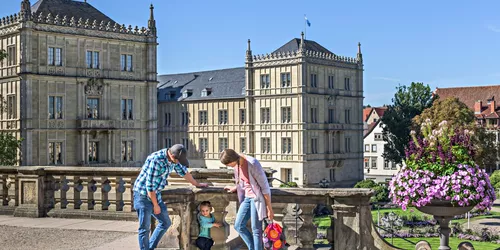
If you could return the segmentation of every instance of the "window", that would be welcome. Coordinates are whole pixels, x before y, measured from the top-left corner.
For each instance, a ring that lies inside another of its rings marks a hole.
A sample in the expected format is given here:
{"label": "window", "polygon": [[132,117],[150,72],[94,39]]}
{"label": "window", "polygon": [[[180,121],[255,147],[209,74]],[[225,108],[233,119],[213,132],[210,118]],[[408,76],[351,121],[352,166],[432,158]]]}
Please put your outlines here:
{"label": "window", "polygon": [[170,138],[166,138],[165,141],[165,148],[170,148],[172,145],[172,139]]}
{"label": "window", "polygon": [[96,51],[87,51],[86,56],[86,62],[87,68],[90,68],[99,69],[100,65],[100,60],[99,56],[100,52]]}
{"label": "window", "polygon": [[261,88],[263,88],[261,89],[270,88],[270,78],[269,74],[264,74],[266,75],[261,75]]}
{"label": "window", "polygon": [[206,138],[200,138],[199,141],[199,151],[202,152],[207,152],[208,150],[208,139]]}
{"label": "window", "polygon": [[208,122],[208,115],[207,111],[199,111],[199,125],[206,125]]}
{"label": "window", "polygon": [[182,143],[187,151],[188,149],[189,151],[189,138],[182,138]]}
{"label": "window", "polygon": [[370,151],[370,145],[369,144],[365,144],[365,150],[363,151],[368,152]]}
{"label": "window", "polygon": [[129,71],[129,72],[133,71],[133,56],[131,55],[122,54],[121,57],[121,71]]}
{"label": "window", "polygon": [[202,90],[201,95],[203,97],[209,96],[212,92],[212,89],[210,88],[206,88]]}
{"label": "window", "polygon": [[334,77],[335,76],[331,75],[329,76],[328,77],[328,88],[330,89],[334,89]]}
{"label": "window", "polygon": [[285,182],[292,182],[293,180],[293,174],[292,169],[287,169],[289,168],[285,169],[284,168],[285,177],[284,175],[285,179]]}
{"label": "window", "polygon": [[397,164],[393,163],[395,162],[390,162],[390,165],[392,170],[396,170],[397,168]]}
{"label": "window", "polygon": [[171,113],[165,113],[165,126],[170,126],[171,124]]}
{"label": "window", "polygon": [[122,120],[132,120],[133,118],[133,100],[131,99],[122,99],[121,102],[122,116]]}
{"label": "window", "polygon": [[246,110],[244,109],[240,109],[240,124],[245,124],[246,122]]}
{"label": "window", "polygon": [[8,46],[7,51],[8,66],[12,66],[17,64],[17,58],[16,46],[14,45],[10,46]]}
{"label": "window", "polygon": [[343,139],[345,139],[344,143],[345,141],[345,152],[351,152],[351,138],[348,137]]}
{"label": "window", "polygon": [[377,157],[372,157],[371,160],[371,168],[373,169],[377,169]]}
{"label": "window", "polygon": [[291,87],[291,77],[290,73],[281,73],[281,87]]}
{"label": "window", "polygon": [[333,108],[329,108],[331,109],[328,109],[328,122],[331,123],[335,123],[335,110]]}
{"label": "window", "polygon": [[48,119],[61,119],[63,118],[62,107],[62,97],[58,96],[49,96],[49,111],[48,109],[49,115]]}
{"label": "window", "polygon": [[98,149],[99,143],[97,142],[91,142],[93,141],[89,142],[88,155],[89,162],[98,162]]}
{"label": "window", "polygon": [[240,151],[243,153],[247,152],[246,151],[246,138],[240,138]]}
{"label": "window", "polygon": [[48,56],[47,54],[48,61],[48,65],[53,66],[62,66],[62,49],[60,48],[49,47],[48,50]]}
{"label": "window", "polygon": [[133,142],[131,141],[122,141],[122,153],[121,151],[122,157],[122,161],[125,162],[129,161],[133,161]]}
{"label": "window", "polygon": [[184,126],[188,125],[189,123],[189,112],[181,112],[181,125]]}
{"label": "window", "polygon": [[365,169],[368,169],[369,167],[369,160],[370,162],[369,158],[364,158],[364,165]]}
{"label": "window", "polygon": [[261,123],[270,123],[270,108],[261,108]]}
{"label": "window", "polygon": [[228,122],[228,111],[226,110],[219,110],[219,124],[227,124]]}
{"label": "window", "polygon": [[371,147],[371,151],[373,152],[377,152],[377,145],[376,144],[372,144]]}
{"label": "window", "polygon": [[282,138],[282,153],[288,154],[292,152],[292,139],[290,138]]}
{"label": "window", "polygon": [[390,167],[389,166],[390,162],[386,161],[384,161],[384,170],[388,170]]}
{"label": "window", "polygon": [[271,139],[269,138],[263,138],[262,137],[261,142],[262,153],[271,153]]}
{"label": "window", "polygon": [[330,169],[330,182],[334,182],[335,180],[335,169]]}
{"label": "window", "polygon": [[225,150],[227,147],[228,149],[228,138],[219,138],[219,152],[221,152]]}
{"label": "window", "polygon": [[345,112],[345,123],[348,124],[350,123],[350,110],[346,109]]}
{"label": "window", "polygon": [[312,138],[311,141],[311,153],[313,154],[317,154],[318,152],[318,138]]}
{"label": "window", "polygon": [[88,98],[87,101],[87,118],[90,119],[98,119],[99,117],[99,99],[95,98]]}
{"label": "window", "polygon": [[62,142],[49,142],[49,164],[54,165],[63,164],[62,157]]}
{"label": "window", "polygon": [[291,107],[282,107],[281,109],[282,123],[289,123],[291,122],[291,118],[292,114],[291,111]]}
{"label": "window", "polygon": [[176,94],[176,92],[174,91],[170,91],[167,93],[165,93],[165,99],[168,100],[175,100]]}
{"label": "window", "polygon": [[344,85],[345,90],[350,90],[350,78],[346,77],[345,79],[344,77],[344,83],[345,87]]}
{"label": "window", "polygon": [[16,119],[17,117],[16,97],[15,95],[8,95],[7,98],[7,113],[8,119]]}
{"label": "window", "polygon": [[309,75],[311,76],[311,87],[316,88],[317,86],[317,76],[318,75],[314,74]]}
{"label": "window", "polygon": [[373,136],[375,136],[375,141],[382,141],[383,139],[382,133],[377,133]]}
{"label": "window", "polygon": [[310,109],[311,113],[310,115],[311,121],[311,123],[317,123],[318,121],[317,116],[318,118],[318,108],[312,108]]}

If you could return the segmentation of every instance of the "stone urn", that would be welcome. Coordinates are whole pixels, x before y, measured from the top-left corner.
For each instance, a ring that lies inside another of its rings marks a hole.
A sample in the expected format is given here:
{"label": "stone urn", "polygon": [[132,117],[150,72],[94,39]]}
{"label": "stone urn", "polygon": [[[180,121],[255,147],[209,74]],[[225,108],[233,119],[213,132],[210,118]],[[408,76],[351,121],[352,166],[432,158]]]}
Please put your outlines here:
{"label": "stone urn", "polygon": [[439,224],[440,228],[440,243],[439,250],[450,250],[449,243],[449,239],[451,231],[449,224],[450,221],[454,216],[464,214],[473,209],[475,206],[465,206],[467,207],[453,206],[451,201],[439,200],[431,200],[431,203],[425,206],[421,207],[416,207],[416,209],[424,213],[432,215]]}

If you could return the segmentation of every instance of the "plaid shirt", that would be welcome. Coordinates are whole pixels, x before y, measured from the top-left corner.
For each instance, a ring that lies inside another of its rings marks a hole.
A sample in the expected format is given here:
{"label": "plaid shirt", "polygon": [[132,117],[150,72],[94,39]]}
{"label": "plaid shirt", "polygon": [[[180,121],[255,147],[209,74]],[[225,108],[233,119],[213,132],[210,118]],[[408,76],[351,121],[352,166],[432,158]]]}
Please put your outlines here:
{"label": "plaid shirt", "polygon": [[186,167],[179,164],[172,163],[168,161],[167,152],[166,148],[149,155],[145,162],[139,175],[134,184],[133,191],[147,196],[147,192],[155,191],[158,203],[162,202],[161,196],[161,192],[165,187],[168,184],[167,179],[169,175],[173,170],[178,173],[181,177],[185,176],[188,172]]}

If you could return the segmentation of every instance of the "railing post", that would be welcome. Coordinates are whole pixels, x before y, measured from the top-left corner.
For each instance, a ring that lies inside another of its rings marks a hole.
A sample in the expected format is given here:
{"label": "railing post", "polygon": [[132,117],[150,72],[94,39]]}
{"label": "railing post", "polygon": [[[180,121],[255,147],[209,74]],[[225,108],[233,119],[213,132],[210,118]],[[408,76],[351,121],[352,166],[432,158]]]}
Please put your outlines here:
{"label": "railing post", "polygon": [[313,245],[315,240],[317,236],[317,227],[313,224],[314,210],[318,204],[299,204],[300,208],[302,212],[301,215],[303,222],[302,226],[298,230],[298,236],[301,246],[299,249],[304,250],[312,250],[314,249]]}
{"label": "railing post", "polygon": [[25,217],[45,217],[47,212],[45,208],[45,172],[43,168],[27,168],[25,169],[19,169],[19,175],[18,179],[19,191],[18,195],[19,199],[19,204],[14,212],[14,216]]}

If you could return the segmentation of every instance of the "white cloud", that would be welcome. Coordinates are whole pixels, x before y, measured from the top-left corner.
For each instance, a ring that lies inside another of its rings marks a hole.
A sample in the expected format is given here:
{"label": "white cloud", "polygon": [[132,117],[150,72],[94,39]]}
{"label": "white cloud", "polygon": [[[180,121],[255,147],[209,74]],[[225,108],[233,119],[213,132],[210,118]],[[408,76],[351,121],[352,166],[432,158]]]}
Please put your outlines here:
{"label": "white cloud", "polygon": [[393,78],[387,77],[373,77],[373,79],[380,80],[388,81],[392,82],[396,82],[397,83],[401,82],[400,79]]}
{"label": "white cloud", "polygon": [[493,32],[499,33],[500,32],[500,28],[497,27],[493,25],[487,25],[487,29]]}

